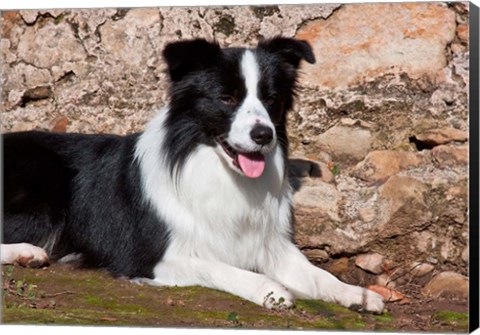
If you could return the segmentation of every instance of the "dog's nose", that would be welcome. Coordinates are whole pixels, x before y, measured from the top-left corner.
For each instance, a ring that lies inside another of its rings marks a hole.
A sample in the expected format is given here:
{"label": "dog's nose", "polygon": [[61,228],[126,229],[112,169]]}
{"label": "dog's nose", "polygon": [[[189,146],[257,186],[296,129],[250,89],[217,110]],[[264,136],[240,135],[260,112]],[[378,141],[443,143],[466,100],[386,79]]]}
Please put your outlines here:
{"label": "dog's nose", "polygon": [[273,130],[269,127],[262,125],[258,124],[253,127],[253,128],[250,133],[252,140],[256,143],[260,145],[264,145],[268,144],[272,141],[273,137]]}

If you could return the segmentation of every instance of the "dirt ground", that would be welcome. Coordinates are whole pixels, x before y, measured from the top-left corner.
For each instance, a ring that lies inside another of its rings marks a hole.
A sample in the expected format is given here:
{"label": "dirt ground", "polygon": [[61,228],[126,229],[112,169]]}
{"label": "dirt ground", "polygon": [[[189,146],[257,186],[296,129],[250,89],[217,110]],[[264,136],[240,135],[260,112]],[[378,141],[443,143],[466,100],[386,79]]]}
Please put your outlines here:
{"label": "dirt ground", "polygon": [[[387,310],[382,316],[356,312],[336,305],[318,301],[298,300],[294,308],[282,311],[271,311],[223,292],[199,287],[179,288],[141,286],[121,278],[114,278],[100,270],[76,269],[68,265],[55,264],[42,269],[32,269],[10,266],[2,266],[3,299],[2,324],[106,325],[199,328],[289,329],[381,331],[468,332],[468,310],[466,301],[439,300],[425,299],[415,291],[415,284],[409,283],[410,287],[404,286],[403,291],[410,299],[408,304],[387,303]],[[349,271],[349,278],[341,278],[350,282],[359,281],[356,271]],[[364,285],[367,278],[363,277],[359,279]]]}

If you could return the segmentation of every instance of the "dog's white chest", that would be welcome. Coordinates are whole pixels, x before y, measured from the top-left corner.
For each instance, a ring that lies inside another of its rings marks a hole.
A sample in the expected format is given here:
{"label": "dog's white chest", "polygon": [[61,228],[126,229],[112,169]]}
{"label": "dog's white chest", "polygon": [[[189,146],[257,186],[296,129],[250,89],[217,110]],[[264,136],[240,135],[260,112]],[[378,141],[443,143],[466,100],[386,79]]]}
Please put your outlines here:
{"label": "dog's white chest", "polygon": [[249,179],[232,172],[211,148],[203,147],[193,154],[184,167],[180,187],[170,194],[164,194],[164,198],[170,198],[169,205],[159,204],[159,209],[169,226],[172,237],[166,256],[170,253],[221,261],[238,267],[253,269],[267,257],[268,246],[274,236],[284,236],[290,232],[290,188],[284,178],[283,160],[279,149],[269,157],[269,164],[261,178]]}

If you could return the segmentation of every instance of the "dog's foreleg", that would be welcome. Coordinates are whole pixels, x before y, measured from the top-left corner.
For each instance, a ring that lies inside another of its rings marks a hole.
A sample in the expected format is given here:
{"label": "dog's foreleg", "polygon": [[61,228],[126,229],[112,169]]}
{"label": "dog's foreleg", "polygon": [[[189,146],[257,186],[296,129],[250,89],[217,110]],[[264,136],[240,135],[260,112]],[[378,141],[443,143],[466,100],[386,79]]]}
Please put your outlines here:
{"label": "dog's foreleg", "polygon": [[288,242],[281,247],[275,250],[276,257],[276,261],[268,265],[264,272],[267,276],[277,281],[286,287],[299,298],[310,299],[318,299],[330,302],[335,302],[347,307],[366,310],[376,313],[381,313],[384,307],[383,298],[378,294],[364,288],[344,283],[328,272],[317,267],[310,263],[297,247],[292,242]]}
{"label": "dog's foreleg", "polygon": [[147,283],[155,285],[178,286],[192,286],[196,285],[225,291],[268,308],[280,309],[292,306],[294,302],[294,297],[284,286],[276,282],[264,275],[245,270],[223,263],[215,261],[210,261],[189,257],[177,257],[163,260],[155,267],[154,272],[155,278]]}

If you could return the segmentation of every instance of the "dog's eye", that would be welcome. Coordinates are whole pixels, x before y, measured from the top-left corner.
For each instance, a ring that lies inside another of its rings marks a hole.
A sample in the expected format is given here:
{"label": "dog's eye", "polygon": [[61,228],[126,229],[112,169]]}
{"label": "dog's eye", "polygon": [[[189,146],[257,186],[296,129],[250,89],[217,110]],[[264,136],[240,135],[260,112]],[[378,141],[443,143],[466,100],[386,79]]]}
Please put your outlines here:
{"label": "dog's eye", "polygon": [[234,96],[228,95],[222,95],[221,97],[221,101],[226,105],[230,106],[234,106],[238,104],[237,100]]}
{"label": "dog's eye", "polygon": [[272,106],[276,101],[276,96],[272,95],[273,96],[268,96],[265,100],[265,104],[268,106]]}

